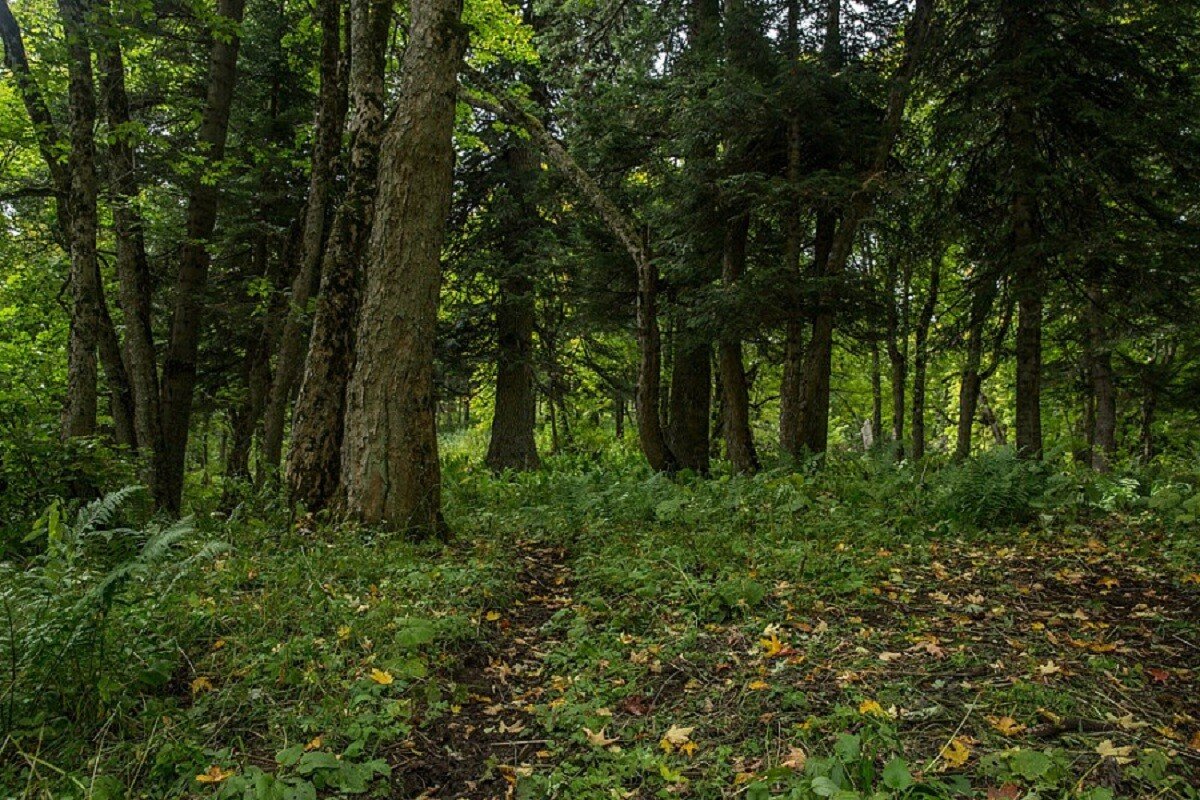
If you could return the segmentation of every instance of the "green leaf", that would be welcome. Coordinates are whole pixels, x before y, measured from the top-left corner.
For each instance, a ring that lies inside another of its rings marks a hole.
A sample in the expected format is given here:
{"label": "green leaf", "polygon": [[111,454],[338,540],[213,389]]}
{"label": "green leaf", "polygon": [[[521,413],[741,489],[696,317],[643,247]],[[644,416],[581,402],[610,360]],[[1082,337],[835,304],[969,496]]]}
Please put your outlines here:
{"label": "green leaf", "polygon": [[884,767],[882,775],[883,782],[889,789],[902,790],[908,788],[914,783],[907,764],[904,760],[898,757],[894,757]]}

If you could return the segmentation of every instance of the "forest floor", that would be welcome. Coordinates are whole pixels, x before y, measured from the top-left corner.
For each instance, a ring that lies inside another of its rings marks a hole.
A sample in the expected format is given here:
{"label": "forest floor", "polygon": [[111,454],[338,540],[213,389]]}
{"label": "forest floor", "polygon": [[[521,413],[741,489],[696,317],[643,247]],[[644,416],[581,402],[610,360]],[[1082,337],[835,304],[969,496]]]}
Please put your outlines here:
{"label": "forest floor", "polygon": [[[1102,491],[1087,501],[1077,485],[1018,520],[1006,519],[1001,503],[977,525],[950,520],[947,489],[910,472],[862,465],[808,476],[782,471],[747,479],[650,478],[636,469],[571,465],[503,481],[452,464],[447,473],[447,515],[458,534],[451,544],[406,542],[394,536],[261,510],[207,521],[196,537],[225,539],[229,549],[110,634],[115,699],[99,727],[55,726],[50,714],[0,746],[0,796],[96,799],[205,797],[287,800],[346,795],[407,798],[807,798],[932,797],[1027,798],[1200,797],[1200,546],[1193,523],[1177,524],[1130,501],[1123,509]],[[159,658],[172,666],[167,684],[149,686],[140,675]],[[974,481],[969,496],[975,501],[988,491]]]}

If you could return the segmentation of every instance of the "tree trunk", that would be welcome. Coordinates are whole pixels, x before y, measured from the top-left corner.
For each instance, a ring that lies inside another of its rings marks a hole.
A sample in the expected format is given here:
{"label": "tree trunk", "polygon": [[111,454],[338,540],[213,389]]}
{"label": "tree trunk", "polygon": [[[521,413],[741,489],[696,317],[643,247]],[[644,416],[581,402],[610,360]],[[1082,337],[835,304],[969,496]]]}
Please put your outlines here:
{"label": "tree trunk", "polygon": [[97,263],[95,306],[97,313],[97,341],[100,363],[103,368],[110,395],[110,409],[114,424],[114,443],[137,451],[138,443],[135,428],[135,406],[133,394],[122,353],[122,348],[105,299],[102,280]]}
{"label": "tree trunk", "polygon": [[915,331],[914,354],[914,366],[912,418],[912,458],[919,461],[925,457],[926,440],[925,423],[926,377],[928,357],[928,335],[937,305],[940,280],[941,254],[936,254],[932,260],[928,292],[920,313]]}
{"label": "tree trunk", "polygon": [[348,390],[342,474],[348,514],[366,523],[377,523],[416,534],[448,534],[442,517],[433,378],[434,341],[441,275],[440,261],[443,236],[450,205],[454,154],[452,140],[458,72],[466,44],[460,0],[413,0],[409,40],[402,62],[398,109],[384,136],[376,202],[376,221],[368,244],[366,279],[357,340],[358,356]]}
{"label": "tree trunk", "polygon": [[709,430],[712,390],[712,347],[707,341],[697,342],[692,340],[687,331],[677,331],[674,340],[669,401],[669,418],[668,437],[670,449],[675,456],[679,468],[692,470],[704,474],[709,468],[710,447]]}
{"label": "tree trunk", "polygon": [[202,157],[203,166],[190,191],[187,205],[186,236],[181,252],[175,292],[175,304],[163,367],[160,406],[162,421],[162,445],[155,458],[156,478],[154,482],[155,498],[157,506],[175,514],[180,510],[192,403],[197,370],[197,357],[210,259],[208,247],[215,226],[219,194],[219,187],[206,179],[207,173],[223,159],[237,68],[239,37],[229,34],[241,23],[245,0],[219,0],[216,14],[231,25],[212,38],[206,104],[198,136],[198,151]]}
{"label": "tree trunk", "polygon": [[960,378],[959,406],[954,457],[956,461],[964,460],[971,455],[973,428],[982,382],[980,370],[982,362],[984,325],[993,306],[994,290],[983,286],[976,286],[971,291],[971,305],[968,323],[965,360]]}
{"label": "tree trunk", "polygon": [[[792,307],[789,311],[786,323],[782,375],[780,389],[779,439],[781,449],[794,457],[799,456],[800,421],[805,348],[803,315],[800,307]],[[800,199],[796,195],[801,177],[802,153],[801,119],[802,108],[789,108],[788,113],[787,144],[787,185],[791,193],[785,207],[785,270],[799,282],[801,275],[800,265],[802,248],[803,230]],[[788,0],[786,46],[792,80],[797,80],[799,13],[798,0]]]}
{"label": "tree trunk", "polygon": [[[827,447],[834,322],[836,294],[830,285],[819,291],[799,385],[801,389],[796,432],[797,438],[790,452],[824,453]],[[818,279],[831,278],[829,261],[837,224],[836,212],[820,211],[817,215],[812,276]]]}
{"label": "tree trunk", "polygon": [[363,252],[372,227],[380,145],[384,122],[384,68],[392,5],[389,0],[352,0],[352,52],[350,90],[353,112],[349,122],[350,144],[347,193],[336,213],[323,258],[321,284],[303,378],[295,406],[288,469],[288,482],[292,500],[304,502],[311,511],[323,508],[334,499],[340,480],[346,391],[354,366],[355,332],[357,327]]}
{"label": "tree trunk", "polygon": [[499,223],[502,230],[500,247],[504,261],[499,286],[499,302],[496,310],[497,348],[495,403],[486,463],[493,471],[534,469],[540,464],[535,440],[536,414],[535,378],[533,364],[533,335],[535,319],[534,285],[530,275],[531,239],[538,220],[533,194],[538,176],[533,152],[529,146],[518,141],[507,152],[509,201]]}
{"label": "tree trunk", "polygon": [[872,439],[873,444],[879,441],[882,434],[882,384],[879,342],[871,341],[871,371],[872,405],[871,427]]}
{"label": "tree trunk", "polygon": [[[140,190],[134,148],[126,131],[131,121],[119,31],[106,0],[102,0],[96,5],[108,30],[100,38],[97,50],[97,65],[101,73],[101,96],[110,138],[108,153],[112,216],[116,246],[116,268],[118,280],[118,297],[124,321],[124,356],[134,403],[134,425],[139,448],[152,454],[158,449],[161,433],[159,414],[159,389],[155,348],[153,342],[151,308],[151,276],[145,248],[143,222],[135,203]],[[154,473],[151,469],[145,477],[152,482]]]}
{"label": "tree trunk", "polygon": [[269,475],[275,473],[279,466],[287,411],[304,366],[307,337],[309,300],[319,285],[329,199],[344,121],[344,107],[339,77],[341,48],[339,0],[318,0],[316,7],[317,20],[322,31],[320,66],[320,85],[314,129],[314,138],[309,185],[299,251],[299,266],[292,287],[264,417],[262,452],[262,472]]}
{"label": "tree trunk", "polygon": [[81,0],[58,0],[67,47],[70,148],[68,161],[70,177],[70,226],[69,231],[71,308],[67,376],[67,395],[62,420],[64,437],[90,436],[95,433],[97,410],[97,346],[100,324],[99,306],[100,290],[96,243],[98,220],[94,132],[96,111],[86,10]]}
{"label": "tree trunk", "polygon": [[1112,362],[1112,348],[1105,331],[1106,307],[1104,293],[1097,276],[1093,276],[1087,288],[1087,317],[1088,355],[1093,414],[1093,424],[1089,433],[1091,441],[1091,466],[1099,472],[1110,472],[1116,451],[1116,395]]}
{"label": "tree trunk", "polygon": [[619,443],[624,440],[625,399],[624,393],[618,390],[614,392],[613,399],[613,410],[615,426],[615,437]]}
{"label": "tree trunk", "polygon": [[1008,446],[1007,433],[1004,426],[995,412],[986,395],[980,390],[978,394],[980,420],[992,433],[995,444],[1001,447]]}
{"label": "tree trunk", "polygon": [[[751,474],[759,471],[759,462],[750,427],[749,410],[749,388],[743,360],[742,343],[736,336],[726,334],[720,339],[718,357],[723,410],[723,423],[727,456],[736,472]],[[745,271],[746,249],[750,220],[749,213],[741,213],[728,224],[725,235],[722,269],[722,280],[727,290],[734,289]]]}

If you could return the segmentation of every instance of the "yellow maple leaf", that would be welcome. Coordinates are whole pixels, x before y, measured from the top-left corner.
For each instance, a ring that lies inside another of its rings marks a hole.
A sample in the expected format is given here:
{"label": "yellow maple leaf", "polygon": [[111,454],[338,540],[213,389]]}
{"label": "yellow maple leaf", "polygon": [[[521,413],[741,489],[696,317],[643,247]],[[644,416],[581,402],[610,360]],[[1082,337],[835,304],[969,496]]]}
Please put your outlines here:
{"label": "yellow maple leaf", "polygon": [[1009,716],[988,716],[986,719],[993,728],[1005,736],[1011,737],[1016,735],[1024,730],[1024,726],[1020,724],[1013,718]]}
{"label": "yellow maple leaf", "polygon": [[212,682],[208,677],[200,676],[190,682],[190,687],[192,694],[198,694],[202,692],[211,691],[215,688]]}
{"label": "yellow maple leaf", "polygon": [[697,744],[691,740],[682,744],[678,749],[689,757],[693,757],[698,748]]}
{"label": "yellow maple leaf", "polygon": [[782,642],[776,634],[772,633],[769,637],[760,639],[760,646],[762,647],[765,657],[770,658],[778,656],[784,650],[784,646]]}
{"label": "yellow maple leaf", "polygon": [[200,783],[207,784],[212,784],[221,783],[236,774],[232,769],[228,771],[217,765],[212,765],[206,771],[195,776],[195,780]]}
{"label": "yellow maple leaf", "polygon": [[390,685],[394,682],[394,678],[390,672],[376,668],[373,668],[369,676],[372,681],[380,685]]}
{"label": "yellow maple leaf", "polygon": [[676,748],[680,748],[690,741],[690,735],[695,728],[672,725],[664,735],[660,741],[660,746],[665,752],[670,753]]}
{"label": "yellow maple leaf", "polygon": [[873,714],[878,716],[887,717],[887,713],[877,701],[868,699],[859,704],[858,710],[860,714],[865,715]]}
{"label": "yellow maple leaf", "polygon": [[940,755],[944,763],[947,768],[958,768],[963,766],[969,760],[972,751],[969,742],[965,737],[959,736],[955,736],[942,750]]}

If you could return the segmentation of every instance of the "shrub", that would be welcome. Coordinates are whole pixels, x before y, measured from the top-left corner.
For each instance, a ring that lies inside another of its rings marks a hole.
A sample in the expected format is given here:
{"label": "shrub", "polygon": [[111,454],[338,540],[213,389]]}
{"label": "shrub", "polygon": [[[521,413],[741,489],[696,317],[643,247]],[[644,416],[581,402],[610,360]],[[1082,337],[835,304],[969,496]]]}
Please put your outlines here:
{"label": "shrub", "polygon": [[942,513],[954,521],[980,527],[1009,525],[1024,522],[1031,518],[1047,488],[1047,470],[1042,462],[1020,459],[1013,448],[997,448],[985,452],[961,464],[945,470],[940,501]]}

